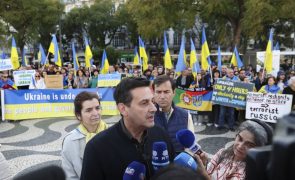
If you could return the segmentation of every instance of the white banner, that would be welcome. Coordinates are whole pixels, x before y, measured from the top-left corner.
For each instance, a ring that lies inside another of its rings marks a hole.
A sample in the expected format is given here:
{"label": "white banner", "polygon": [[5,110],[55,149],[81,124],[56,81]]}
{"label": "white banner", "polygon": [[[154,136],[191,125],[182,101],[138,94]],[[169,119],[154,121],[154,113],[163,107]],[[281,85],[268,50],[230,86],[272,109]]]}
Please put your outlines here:
{"label": "white banner", "polygon": [[268,122],[275,123],[276,123],[278,119],[286,115],[290,114],[291,110],[292,100],[292,95],[282,94],[265,94],[253,92],[248,92],[247,96],[246,109],[246,119],[257,119]]}
{"label": "white banner", "polygon": [[[280,69],[280,51],[278,50],[274,50],[273,53],[273,70],[271,74],[276,77],[277,77],[277,74]],[[257,64],[256,69],[258,73],[259,71],[263,66],[264,68],[265,52],[266,51],[261,51],[263,52],[257,52],[256,55],[257,60]]]}
{"label": "white banner", "polygon": [[21,70],[19,71],[14,71],[13,73],[14,81],[16,86],[23,86],[30,85],[31,81],[32,81],[32,77],[34,77],[35,71],[36,70]]}
{"label": "white banner", "polygon": [[11,64],[11,59],[1,59],[0,57],[0,71],[10,70],[13,69],[12,62]]}

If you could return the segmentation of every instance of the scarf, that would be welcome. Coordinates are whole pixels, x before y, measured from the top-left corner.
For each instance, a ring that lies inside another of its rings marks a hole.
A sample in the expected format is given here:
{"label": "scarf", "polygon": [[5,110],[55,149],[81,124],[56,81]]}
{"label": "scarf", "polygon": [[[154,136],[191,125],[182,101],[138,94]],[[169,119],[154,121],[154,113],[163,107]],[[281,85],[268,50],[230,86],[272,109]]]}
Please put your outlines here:
{"label": "scarf", "polygon": [[280,89],[281,88],[275,85],[271,85],[273,86],[266,85],[266,87],[265,88],[268,93],[277,93]]}
{"label": "scarf", "polygon": [[97,128],[95,132],[93,133],[88,132],[88,131],[85,126],[81,123],[80,124],[77,128],[84,136],[85,134],[86,139],[86,143],[88,143],[88,141],[92,139],[95,135],[104,130],[107,129],[107,124],[103,121],[101,120],[99,123]]}

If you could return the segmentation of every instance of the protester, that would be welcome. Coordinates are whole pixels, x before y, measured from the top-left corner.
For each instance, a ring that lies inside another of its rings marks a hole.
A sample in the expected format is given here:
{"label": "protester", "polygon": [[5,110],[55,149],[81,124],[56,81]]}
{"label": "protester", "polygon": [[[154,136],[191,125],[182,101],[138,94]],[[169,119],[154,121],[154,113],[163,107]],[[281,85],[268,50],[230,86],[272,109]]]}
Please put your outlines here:
{"label": "protester", "polygon": [[181,74],[176,80],[176,86],[179,87],[185,88],[189,88],[194,79],[193,79],[191,75],[190,77],[188,70],[186,69],[184,70],[183,70]]}
{"label": "protester", "polygon": [[4,72],[2,75],[0,82],[0,88],[3,89],[16,89],[14,82],[12,81],[7,72]]}
{"label": "protester", "polygon": [[93,76],[89,78],[89,83],[88,87],[91,88],[96,88],[97,86],[98,81],[98,77],[99,71],[96,69],[94,69],[93,72]]}
{"label": "protester", "polygon": [[[221,104],[220,109],[219,116],[218,127],[216,128],[220,129],[220,130],[225,128],[224,125],[225,118],[226,114],[228,115],[227,120],[228,120],[228,124],[230,131],[235,131],[234,127],[235,117],[235,113],[234,115],[235,109],[232,107],[222,106]],[[235,81],[239,81],[239,79],[236,75],[235,77],[234,74],[233,69],[229,69],[231,68],[227,69],[227,74],[223,79]]]}
{"label": "protester", "polygon": [[287,79],[285,73],[286,72],[280,71],[277,73],[277,85],[280,89],[280,91],[283,91],[284,88],[288,86]]}
{"label": "protester", "polygon": [[72,72],[69,72],[68,77],[67,75],[66,86],[64,86],[64,89],[71,89],[75,88],[74,85],[74,77]]}
{"label": "protester", "polygon": [[155,96],[154,100],[156,103],[157,110],[155,114],[155,123],[167,131],[170,137],[176,152],[180,152],[184,150],[183,146],[177,141],[175,135],[178,130],[183,129],[188,129],[194,133],[194,127],[191,115],[187,110],[182,109],[178,107],[173,103],[173,99],[175,95],[175,90],[176,86],[174,81],[166,75],[161,75],[156,78],[153,83],[153,88]]}
{"label": "protester", "polygon": [[[246,156],[248,150],[252,148],[271,144],[273,132],[271,127],[262,121],[256,120],[247,120],[240,125],[235,139],[234,144],[225,149],[223,148],[218,151],[212,158],[208,164],[206,162],[208,162],[205,155],[195,155],[198,161],[198,167],[202,174],[208,178],[205,179],[212,179],[217,180],[226,179],[230,179],[245,180],[245,170],[246,164],[245,160]],[[207,164],[207,172],[205,168],[206,164]]]}
{"label": "protester", "polygon": [[46,87],[44,79],[40,73],[41,72],[36,71],[34,77],[34,79],[32,76],[32,80],[29,86],[29,89],[46,89]]}
{"label": "protester", "polygon": [[275,77],[271,76],[266,79],[267,85],[262,86],[260,90],[258,92],[262,93],[266,93],[281,94],[282,91],[281,91],[279,86],[277,86]]}
{"label": "protester", "polygon": [[89,140],[93,138],[97,134],[106,129],[107,129],[107,124],[101,120],[101,106],[99,98],[97,94],[84,91],[76,95],[74,102],[74,109],[75,115],[77,119],[80,123],[78,127],[66,135],[63,141],[61,154],[62,160],[62,167],[66,174],[68,180],[76,180],[80,179],[80,177],[85,146]]}
{"label": "protester", "polygon": [[145,164],[147,170],[146,179],[149,179],[154,173],[151,162],[153,142],[163,141],[167,144],[170,161],[174,158],[174,152],[172,144],[170,141],[169,137],[163,129],[154,125],[154,115],[156,111],[153,101],[153,95],[149,81],[143,78],[125,78],[117,85],[114,93],[114,97],[119,111],[122,117],[120,121],[105,131],[94,137],[86,146],[83,162],[83,166],[81,176],[81,180],[87,180],[122,179],[124,173],[127,166],[133,161],[137,161]]}
{"label": "protester", "polygon": [[283,94],[289,94],[293,95],[292,104],[291,109],[294,110],[295,110],[295,76],[294,76],[290,78],[288,82],[288,85],[285,89],[284,87]]}
{"label": "protester", "polygon": [[78,88],[87,88],[88,86],[88,80],[86,76],[85,75],[84,71],[80,70],[77,71],[77,76],[75,78],[73,87]]}

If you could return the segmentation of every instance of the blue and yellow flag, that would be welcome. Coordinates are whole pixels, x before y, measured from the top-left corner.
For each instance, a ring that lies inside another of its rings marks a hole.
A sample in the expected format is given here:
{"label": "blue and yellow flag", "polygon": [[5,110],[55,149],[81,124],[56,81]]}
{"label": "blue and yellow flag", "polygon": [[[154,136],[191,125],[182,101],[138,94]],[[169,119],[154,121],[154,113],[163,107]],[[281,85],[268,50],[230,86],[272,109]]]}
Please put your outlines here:
{"label": "blue and yellow flag", "polygon": [[138,54],[137,47],[134,48],[134,53],[133,64],[136,65],[142,65]]}
{"label": "blue and yellow flag", "polygon": [[243,64],[240,58],[239,53],[236,46],[235,46],[233,54],[231,60],[231,64],[238,67],[239,68],[240,68],[244,65]]}
{"label": "blue and yellow flag", "polygon": [[186,59],[185,44],[185,36],[182,36],[181,44],[180,49],[178,56],[178,58],[176,66],[175,72],[179,72],[177,73],[181,72],[186,69]]}
{"label": "blue and yellow flag", "polygon": [[107,74],[109,70],[109,63],[107,57],[106,52],[104,49],[102,59],[101,74]]}
{"label": "blue and yellow flag", "polygon": [[38,59],[40,59],[40,63],[41,65],[45,65],[47,62],[47,58],[44,50],[41,44],[39,46]]}
{"label": "blue and yellow flag", "polygon": [[75,45],[73,41],[72,44],[72,56],[74,68],[74,69],[76,72],[79,68],[79,64],[78,59],[76,54]]}
{"label": "blue and yellow flag", "polygon": [[148,69],[148,58],[145,50],[145,46],[144,43],[140,37],[139,35],[139,48],[140,58],[142,58],[142,67],[144,72],[146,69]]}
{"label": "blue and yellow flag", "polygon": [[26,53],[25,47],[24,49],[23,47],[22,56],[22,66],[25,67],[28,65],[27,59],[25,55]]}
{"label": "blue and yellow flag", "polygon": [[273,42],[273,29],[270,29],[269,39],[268,42],[265,55],[264,67],[265,67],[267,73],[271,73],[273,69],[273,56],[272,52]]}
{"label": "blue and yellow flag", "polygon": [[14,37],[12,37],[12,41],[11,56],[11,62],[14,70],[20,67],[19,59],[17,51],[16,44]]}
{"label": "blue and yellow flag", "polygon": [[275,47],[274,46],[273,50],[280,50],[280,46],[278,41],[277,40]]}
{"label": "blue and yellow flag", "polygon": [[195,46],[193,41],[191,37],[190,39],[191,44],[190,59],[190,68],[193,68],[194,64],[197,62],[197,58],[196,53]]}
{"label": "blue and yellow flag", "polygon": [[86,68],[90,68],[91,66],[91,60],[93,57],[92,51],[91,51],[87,37],[84,37],[85,45],[85,66]]}
{"label": "blue and yellow flag", "polygon": [[218,53],[217,57],[218,61],[218,67],[217,67],[221,74],[222,66],[222,58],[221,53],[220,46],[218,46]]}
{"label": "blue and yellow flag", "polygon": [[202,40],[201,55],[201,66],[203,70],[208,70],[209,66],[209,62],[208,62],[210,59],[210,53],[206,38],[205,29],[203,26],[202,31]]}
{"label": "blue and yellow flag", "polygon": [[173,67],[172,65],[171,58],[168,46],[166,37],[166,33],[164,31],[164,67],[168,69],[172,69]]}
{"label": "blue and yellow flag", "polygon": [[61,60],[58,46],[57,39],[54,33],[52,36],[52,40],[48,51],[54,55],[54,61],[57,66],[61,67],[62,65],[62,64]]}

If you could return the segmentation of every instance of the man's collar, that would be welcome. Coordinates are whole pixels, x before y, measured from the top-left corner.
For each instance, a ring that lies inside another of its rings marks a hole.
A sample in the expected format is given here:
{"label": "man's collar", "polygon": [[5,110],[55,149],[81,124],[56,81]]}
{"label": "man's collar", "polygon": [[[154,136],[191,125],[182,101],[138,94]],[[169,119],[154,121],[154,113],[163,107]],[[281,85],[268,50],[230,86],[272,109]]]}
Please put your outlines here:
{"label": "man's collar", "polygon": [[[122,119],[121,118],[120,122],[123,132],[128,138],[130,140],[133,142],[135,142],[139,143],[137,139],[134,138],[130,132],[129,132],[124,123],[124,120]],[[145,141],[147,137],[147,130],[144,130],[144,131],[141,137],[141,142],[145,142]]]}

